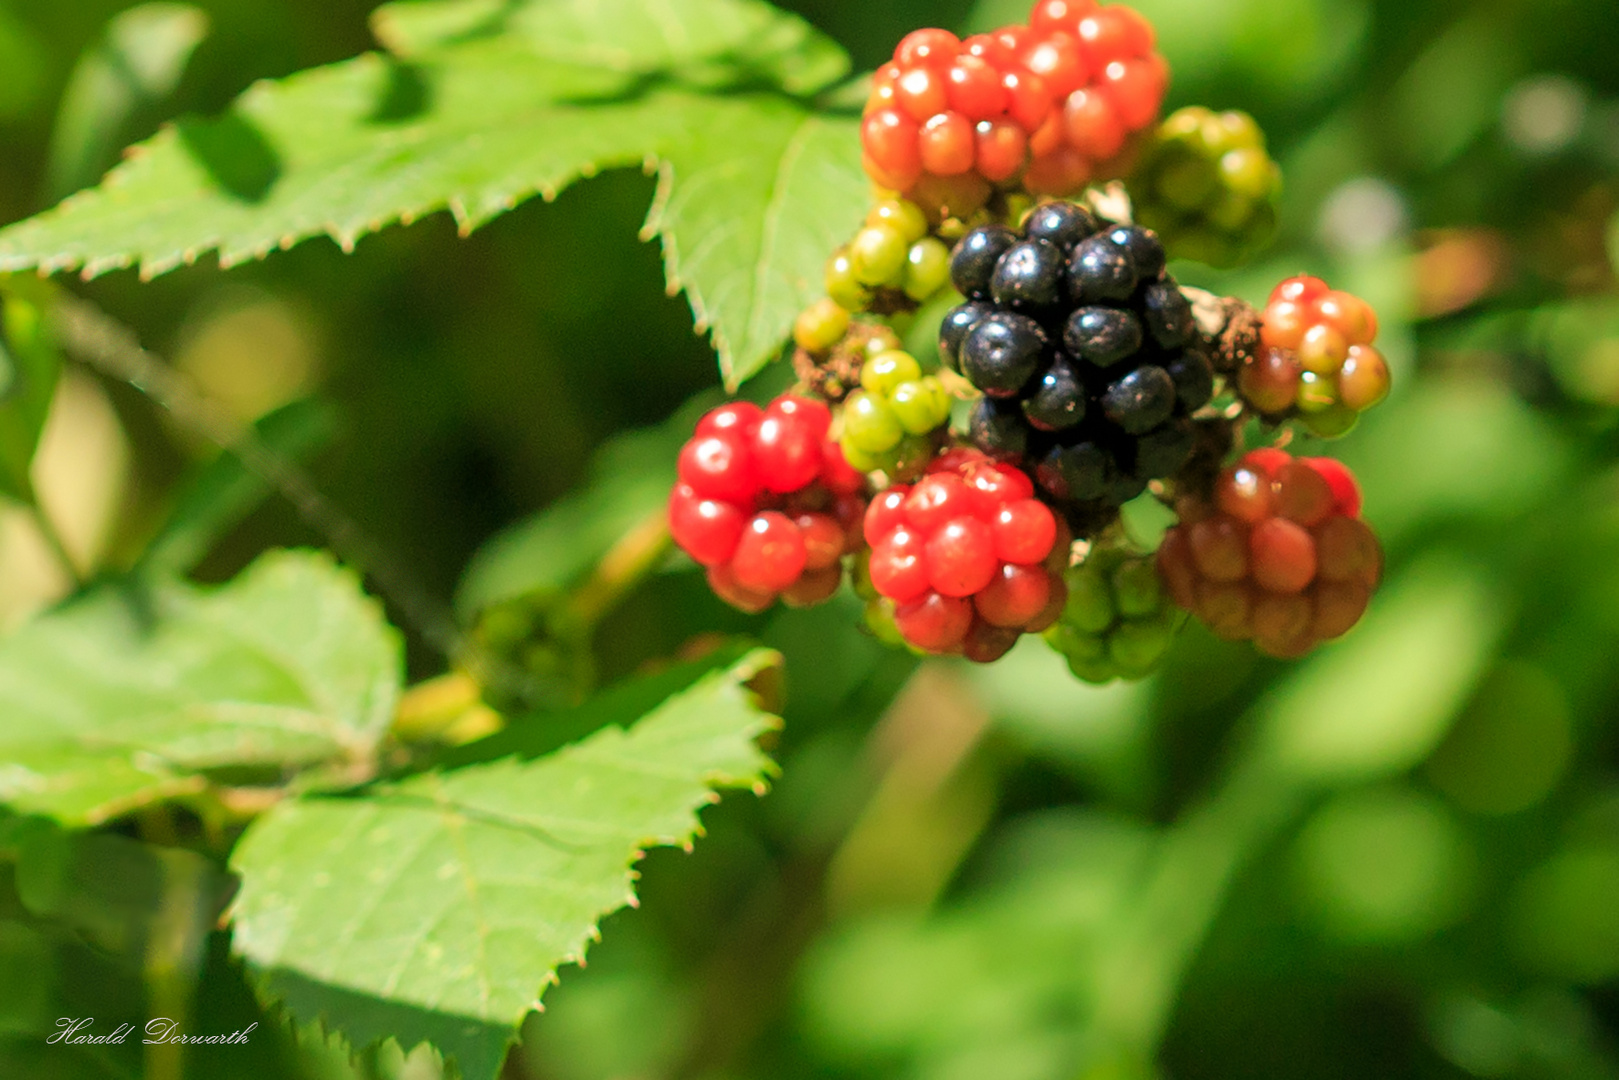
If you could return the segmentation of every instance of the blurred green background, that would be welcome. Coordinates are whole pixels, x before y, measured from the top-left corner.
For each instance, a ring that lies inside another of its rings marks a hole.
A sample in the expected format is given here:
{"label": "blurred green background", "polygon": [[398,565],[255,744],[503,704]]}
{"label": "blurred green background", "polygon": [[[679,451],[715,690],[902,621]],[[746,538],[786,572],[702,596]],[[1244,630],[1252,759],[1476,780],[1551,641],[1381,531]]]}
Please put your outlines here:
{"label": "blurred green background", "polygon": [[[595,677],[611,681],[709,631],[749,631],[787,653],[790,694],[776,791],[716,806],[694,853],[658,852],[644,865],[643,906],[610,919],[586,969],[567,969],[508,1066],[510,1080],[782,1080],[803,1077],[1012,1080],[1619,1077],[1619,164],[1619,16],[1610,0],[1142,0],[1176,74],[1170,103],[1247,109],[1259,119],[1286,174],[1282,237],[1255,265],[1227,274],[1177,265],[1180,279],[1258,300],[1282,277],[1309,270],[1376,303],[1397,381],[1394,397],[1333,450],[1358,470],[1390,557],[1389,583],[1359,631],[1302,664],[1276,664],[1190,628],[1163,672],[1145,685],[1083,688],[1036,639],[988,670],[914,661],[855,633],[856,603],[747,620],[719,606],[693,571],[671,568],[631,594],[593,638]],[[144,285],[128,272],[76,285],[244,421],[305,402],[311,475],[423,591],[447,604],[478,546],[586,482],[593,454],[618,433],[659,423],[718,381],[683,299],[666,296],[657,248],[636,241],[654,181],[614,172],[507,215],[465,240],[444,215],[364,240],[351,257],[322,240],[226,274],[204,264]],[[86,184],[168,116],[218,110],[251,83],[372,47],[361,0],[211,0],[186,7],[97,0],[0,0],[0,222],[22,219]],[[131,388],[75,367],[60,389],[36,471],[47,507],[83,568],[118,569],[134,560],[213,449]],[[917,25],[983,28],[1024,17],[1023,3],[791,2],[871,68]],[[0,509],[0,625],[13,628],[68,587],[24,513]],[[87,948],[35,1005],[41,1016],[142,1014],[138,986]],[[222,581],[267,547],[325,542],[286,503],[267,499],[212,549],[197,574]],[[196,1075],[341,1077],[347,1067],[313,1042],[267,1036],[252,1052],[197,1054]],[[0,1016],[0,1074],[81,1076],[39,1048],[36,1016]],[[204,984],[198,1023],[254,1011],[221,943]],[[431,1077],[434,1062],[384,1053],[366,1067],[378,1075]],[[412,676],[437,676],[447,662],[415,634]],[[9,948],[0,981],[26,977],[25,950]]]}

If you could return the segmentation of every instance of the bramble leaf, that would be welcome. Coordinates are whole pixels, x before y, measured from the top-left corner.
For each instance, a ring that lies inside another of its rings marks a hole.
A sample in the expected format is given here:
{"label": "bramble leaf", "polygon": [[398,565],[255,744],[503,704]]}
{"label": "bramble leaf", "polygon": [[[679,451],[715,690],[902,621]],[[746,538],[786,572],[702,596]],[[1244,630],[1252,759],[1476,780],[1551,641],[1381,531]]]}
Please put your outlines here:
{"label": "bramble leaf", "polygon": [[839,46],[804,22],[756,0],[670,0],[654,6],[642,0],[553,0],[513,3],[508,0],[409,0],[380,7],[371,21],[377,37],[396,55],[413,58],[459,42],[508,34],[536,58],[627,73],[677,72],[687,81],[705,70],[723,82],[742,74],[777,86],[791,94],[815,93],[842,78],[849,71],[849,59]]}
{"label": "bramble leaf", "polygon": [[819,112],[792,95],[820,89],[847,70],[847,57],[800,20],[750,0],[683,0],[659,6],[660,17],[626,16],[626,2],[508,3],[463,0],[387,7],[377,14],[378,34],[401,54],[372,54],[252,87],[220,119],[179,121],[139,147],[97,188],[72,197],[53,210],[0,232],[0,269],[82,270],[86,277],[137,264],[145,277],[160,274],[215,250],[226,267],[325,233],[348,250],[365,234],[447,208],[468,232],[536,194],[551,198],[573,181],[613,166],[657,169],[662,182],[645,231],[663,241],[671,286],[686,289],[700,329],[710,329],[726,380],[733,387],[773,359],[797,311],[817,296],[821,261],[855,226],[866,195],[855,116]]}
{"label": "bramble leaf", "polygon": [[392,720],[401,678],[401,642],[354,577],[320,554],[283,552],[266,555],[229,585],[209,591],[172,583],[123,590],[108,586],[23,628],[0,645],[0,802],[20,812],[49,816],[67,825],[93,825],[161,800],[202,790],[207,769],[252,768],[273,773],[365,761]]}
{"label": "bramble leaf", "polygon": [[110,20],[101,39],[82,54],[71,75],[55,121],[46,168],[46,188],[53,201],[96,180],[121,142],[120,133],[137,113],[160,102],[175,91],[193,53],[209,32],[209,18],[202,9],[186,4],[153,1],[122,11]]}
{"label": "bramble leaf", "polygon": [[[235,910],[235,947],[260,976],[262,990],[301,1022],[319,1018],[359,1049],[390,1035],[408,1050],[426,1040],[457,1061],[463,1080],[493,1080],[522,1019],[565,963],[580,961],[601,917],[634,901],[634,866],[647,846],[687,844],[700,829],[696,811],[717,799],[715,787],[761,787],[771,767],[755,739],[778,723],[746,685],[779,666],[780,655],[758,648],[723,666],[691,667],[681,687],[655,677],[662,701],[626,729],[621,709],[604,704],[601,728],[584,739],[538,757],[505,739],[498,759],[429,772],[352,797],[305,797],[281,803],[251,825],[231,860],[243,883]],[[606,703],[630,700],[622,693],[605,695]]]}
{"label": "bramble leaf", "polygon": [[472,558],[457,590],[456,605],[463,617],[472,617],[502,603],[525,598],[541,606],[579,583],[626,533],[663,507],[675,480],[675,459],[696,422],[696,411],[687,407],[656,427],[623,433],[603,445],[592,461],[589,479],[577,491],[505,529],[484,544]]}
{"label": "bramble leaf", "polygon": [[[165,522],[140,558],[136,572],[147,577],[180,576],[192,570],[224,535],[273,492],[268,482],[245,466],[236,454],[227,450],[200,467],[186,480]],[[252,437],[272,454],[295,462],[321,448],[332,439],[335,423],[329,409],[317,399],[298,399],[255,421]]]}
{"label": "bramble leaf", "polygon": [[40,307],[27,298],[0,292],[0,493],[27,504],[35,501],[30,469],[57,385],[61,368],[61,357],[46,328]]}

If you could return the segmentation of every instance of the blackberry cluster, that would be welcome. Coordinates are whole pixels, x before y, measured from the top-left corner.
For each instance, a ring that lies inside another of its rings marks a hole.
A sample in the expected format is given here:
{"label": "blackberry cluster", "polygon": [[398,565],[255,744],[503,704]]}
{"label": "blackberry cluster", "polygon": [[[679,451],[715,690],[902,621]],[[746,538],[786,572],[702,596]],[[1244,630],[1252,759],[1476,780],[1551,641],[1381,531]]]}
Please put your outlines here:
{"label": "blackberry cluster", "polygon": [[1170,81],[1168,65],[1156,50],[1156,34],[1150,22],[1133,9],[1122,5],[1101,6],[1090,0],[1038,0],[1030,14],[1031,41],[1022,52],[1023,63],[1051,89],[1056,107],[1044,125],[1030,136],[1031,163],[1024,180],[1031,193],[1061,196],[1076,193],[1088,183],[1123,175],[1138,135],[1155,123]]}
{"label": "blackberry cluster", "polygon": [[942,29],[917,30],[900,41],[892,60],[877,71],[865,110],[862,139],[866,172],[880,187],[905,193],[939,216],[965,217],[983,205],[993,189],[1022,181],[1027,190],[1063,196],[1104,175],[1115,175],[1133,136],[1155,122],[1168,84],[1168,66],[1155,50],[1155,33],[1147,20],[1127,6],[1099,6],[1092,0],[1038,0],[1031,12],[1029,25],[1013,25],[962,40]]}
{"label": "blackberry cluster", "polygon": [[1302,656],[1321,642],[1342,636],[1359,621],[1382,574],[1383,554],[1373,532],[1360,520],[1361,494],[1349,469],[1331,458],[1294,458],[1279,448],[1253,451],[1220,474],[1210,498],[1188,497],[1177,507],[1181,523],[1168,531],[1157,555],[1159,571],[1173,599],[1226,640],[1252,640],[1261,651],[1281,659]]}
{"label": "blackberry cluster", "polygon": [[1215,389],[1213,368],[1199,341],[1190,304],[1166,269],[1165,251],[1151,230],[1099,220],[1080,204],[1057,201],[1036,206],[1019,230],[993,224],[972,230],[957,245],[951,261],[951,280],[968,301],[946,314],[940,332],[940,357],[986,395],[971,412],[970,439],[986,454],[1032,470],[1045,494],[1064,510],[1076,532],[1085,536],[1111,520],[1118,507],[1143,493],[1150,480],[1172,476],[1188,463],[1197,443],[1197,431],[1191,415],[1210,401]]}
{"label": "blackberry cluster", "polygon": [[1246,361],[1237,381],[1243,400],[1255,411],[1274,421],[1295,415],[1313,434],[1328,438],[1340,437],[1354,428],[1361,413],[1382,401],[1390,391],[1390,375],[1385,358],[1372,344],[1378,333],[1378,321],[1372,306],[1352,294],[1330,289],[1323,280],[1301,275],[1278,284],[1262,314],[1260,350]]}
{"label": "blackberry cluster", "polygon": [[[1157,123],[1169,76],[1149,22],[1127,7],[1090,0],[1035,0],[1027,22],[963,39],[938,28],[909,33],[873,79],[861,127],[864,168],[878,190],[863,224],[824,264],[825,295],[800,313],[793,327],[795,389],[764,408],[737,402],[708,414],[684,450],[668,509],[669,532],[724,600],[748,612],[829,599],[849,571],[871,632],[910,651],[993,662],[1025,634],[1040,633],[1084,682],[1142,678],[1158,665],[1190,612],[1228,640],[1249,640],[1273,656],[1296,656],[1351,629],[1381,576],[1382,556],[1348,470],[1329,459],[1294,459],[1277,448],[1239,456],[1244,420],[1296,421],[1319,436],[1342,435],[1390,389],[1371,306],[1308,276],[1282,282],[1262,313],[1237,299],[1184,292],[1167,271],[1167,251],[1221,266],[1243,259],[1273,231],[1279,174],[1251,117],[1191,106]],[[1119,509],[1148,490],[1174,502],[1179,521],[1153,556],[1117,545]],[[952,284],[962,298],[937,329],[943,371],[927,371],[900,339]],[[1114,190],[1066,202],[1095,181],[1126,176],[1133,211]],[[952,397],[975,398],[965,430],[951,428]],[[1230,408],[1211,407],[1217,392],[1237,398]]]}
{"label": "blackberry cluster", "polygon": [[674,543],[706,569],[710,586],[721,599],[748,613],[765,610],[779,598],[802,607],[829,600],[842,582],[843,557],[861,549],[867,479],[846,462],[837,443],[827,438],[832,416],[824,402],[785,394],[765,408],[739,401],[715,408],[703,417],[679,456],[677,480],[666,511]]}
{"label": "blackberry cluster", "polygon": [[1250,115],[1237,111],[1217,113],[1200,106],[1187,106],[1164,120],[1127,183],[1137,219],[1157,232],[1179,257],[1194,259],[1216,267],[1234,266],[1270,240],[1277,225],[1276,201],[1281,183],[1281,172],[1266,150],[1264,135]]}
{"label": "blackberry cluster", "polygon": [[931,234],[928,219],[920,208],[908,199],[883,199],[872,206],[863,225],[850,242],[837,250],[825,267],[825,284],[829,298],[848,312],[874,311],[889,313],[922,303],[948,285],[949,246]]}
{"label": "blackberry cluster", "polygon": [[849,394],[843,402],[840,443],[845,459],[855,468],[867,472],[880,470],[895,478],[917,475],[934,456],[951,411],[951,397],[935,376],[923,375],[919,364],[910,354],[896,349],[876,354],[861,367],[860,388]]}
{"label": "blackberry cluster", "polygon": [[1034,498],[1034,485],[1025,474],[964,447],[938,456],[918,484],[892,486],[871,501],[862,528],[871,552],[866,568],[870,584],[900,637],[915,650],[938,654],[958,653],[976,662],[990,662],[1005,654],[1022,634],[1044,631],[1057,617],[1067,599],[1062,576],[1072,539],[1047,506]]}
{"label": "blackberry cluster", "polygon": [[1152,556],[1136,556],[1116,548],[1096,549],[1065,575],[1069,599],[1057,623],[1045,632],[1048,643],[1065,657],[1073,674],[1084,682],[1102,685],[1117,679],[1137,680],[1146,677],[1162,662],[1186,615],[1174,606],[1163,587]]}

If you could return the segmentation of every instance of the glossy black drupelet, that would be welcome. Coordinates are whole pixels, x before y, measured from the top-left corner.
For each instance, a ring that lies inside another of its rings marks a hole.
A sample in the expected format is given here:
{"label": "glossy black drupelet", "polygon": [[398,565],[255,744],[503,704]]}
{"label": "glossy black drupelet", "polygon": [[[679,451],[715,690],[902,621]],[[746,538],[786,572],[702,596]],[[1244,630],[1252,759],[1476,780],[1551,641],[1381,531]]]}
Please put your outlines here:
{"label": "glossy black drupelet", "polygon": [[941,331],[942,357],[987,395],[973,410],[969,435],[980,450],[1024,466],[1082,535],[1106,525],[1121,504],[1141,494],[1151,480],[1176,475],[1194,454],[1197,430],[1190,416],[1213,398],[1216,380],[1209,359],[1200,350],[1191,306],[1166,270],[1163,247],[1149,230],[1098,220],[1086,207],[1051,201],[1030,212],[1020,232],[996,225],[973,230],[958,244],[952,260],[952,281],[970,300],[946,315]]}
{"label": "glossy black drupelet", "polygon": [[1000,257],[1019,240],[1018,234],[1004,226],[993,225],[975,229],[959,242],[952,256],[951,269],[951,281],[955,288],[969,299],[986,300],[990,298],[990,282]]}
{"label": "glossy black drupelet", "polygon": [[1018,397],[1043,364],[1048,343],[1046,334],[1035,320],[1015,312],[996,310],[972,325],[959,349],[959,369],[974,385],[990,397]]}

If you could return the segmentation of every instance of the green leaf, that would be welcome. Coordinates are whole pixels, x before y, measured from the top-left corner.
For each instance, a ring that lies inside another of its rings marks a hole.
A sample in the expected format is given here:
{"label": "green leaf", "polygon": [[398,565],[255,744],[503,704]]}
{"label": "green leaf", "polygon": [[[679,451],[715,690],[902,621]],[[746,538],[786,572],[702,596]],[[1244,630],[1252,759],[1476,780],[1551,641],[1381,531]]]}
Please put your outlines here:
{"label": "green leaf", "polygon": [[233,884],[209,859],[183,848],[165,848],[110,833],[66,831],[36,819],[27,819],[31,826],[17,859],[16,886],[19,899],[31,915],[69,930],[102,951],[116,956],[128,968],[139,973],[159,958],[194,974],[201,962],[203,946],[231,894]]}
{"label": "green leaf", "polygon": [[27,626],[0,645],[0,803],[72,825],[97,824],[151,803],[203,790],[206,770],[229,768],[263,769],[278,777],[287,770],[354,767],[365,762],[391,721],[401,680],[401,643],[353,575],[320,554],[281,552],[264,556],[231,584],[210,591],[173,583],[123,590],[108,586]]}
{"label": "green leaf", "polygon": [[61,357],[44,324],[42,309],[31,301],[9,293],[0,293],[0,368],[6,369],[0,393],[0,493],[30,505],[34,499],[30,468],[50,408],[61,369]]}
{"label": "green leaf", "polygon": [[[606,726],[628,727],[672,696],[714,672],[732,671],[745,662],[755,647],[741,642],[720,648],[701,660],[678,664],[660,672],[612,685],[581,705],[553,711],[540,712],[477,741],[447,750],[435,763],[440,768],[455,768],[511,757],[538,758],[587,737]],[[778,708],[779,686],[773,678],[782,668],[761,669],[748,682],[767,710]]]}
{"label": "green leaf", "polygon": [[1506,627],[1508,604],[1477,570],[1451,558],[1436,556],[1409,569],[1376,597],[1362,627],[1294,673],[1260,705],[1257,758],[1293,782],[1315,785],[1342,785],[1397,774],[1416,766],[1436,748],[1491,658]]}
{"label": "green leaf", "polygon": [[518,40],[532,56],[551,61],[634,74],[677,71],[686,82],[706,72],[723,83],[745,74],[800,96],[822,90],[847,74],[850,60],[840,47],[803,21],[755,0],[671,0],[650,9],[644,0],[552,0],[514,4],[506,0],[429,0],[385,5],[372,16],[376,37],[398,56],[414,57],[466,40],[503,34]]}
{"label": "green leaf", "polygon": [[820,265],[856,224],[869,189],[860,167],[857,117],[817,112],[791,93],[819,88],[846,69],[847,58],[798,19],[746,0],[675,0],[649,20],[641,6],[619,3],[513,3],[499,9],[477,0],[469,4],[427,4],[385,9],[377,25],[407,56],[372,54],[251,88],[221,119],[181,121],[141,146],[96,189],[71,198],[54,210],[0,232],[0,269],[82,269],[86,277],[135,264],[150,278],[215,250],[226,267],[324,233],[348,250],[366,233],[448,208],[467,232],[537,193],[551,199],[569,183],[607,167],[657,168],[661,185],[645,231],[663,241],[671,287],[686,289],[700,329],[710,329],[726,380],[733,387],[774,359],[797,311],[819,295]]}
{"label": "green leaf", "polygon": [[53,1022],[54,990],[56,958],[48,940],[38,931],[23,923],[0,918],[0,1040],[10,1036],[35,1036],[47,1034]]}
{"label": "green leaf", "polygon": [[598,450],[583,488],[504,530],[487,542],[472,558],[458,590],[457,609],[467,618],[508,601],[528,599],[542,605],[578,584],[622,536],[664,505],[675,479],[675,462],[681,445],[690,435],[696,419],[695,410],[687,407],[659,427],[620,434]]}
{"label": "green leaf", "polygon": [[563,964],[580,961],[601,917],[634,900],[632,867],[649,845],[689,844],[700,829],[696,811],[715,800],[716,786],[761,789],[771,766],[754,740],[779,722],[761,709],[746,683],[778,666],[779,655],[761,648],[723,669],[697,674],[628,729],[613,725],[542,758],[512,757],[419,776],[349,798],[309,797],[283,802],[249,827],[231,861],[243,884],[235,909],[235,948],[260,973],[265,996],[281,1001],[296,1021],[320,1018],[360,1049],[390,1035],[408,1050],[427,1040],[455,1059],[465,1080],[493,1080],[521,1021]]}
{"label": "green leaf", "polygon": [[871,187],[860,166],[858,119],[812,113],[780,100],[739,98],[713,102],[701,111],[703,123],[663,154],[662,185],[645,230],[662,237],[670,284],[685,288],[700,327],[710,326],[727,387],[733,389],[774,359],[798,312],[823,295],[822,268],[827,257],[854,232]]}
{"label": "green leaf", "polygon": [[29,24],[8,8],[0,8],[0,121],[14,123],[28,114],[44,93],[48,82],[46,57],[50,52]]}
{"label": "green leaf", "polygon": [[119,13],[108,23],[104,38],[81,57],[71,76],[54,125],[46,172],[46,188],[54,200],[95,181],[119,143],[119,136],[134,114],[173,93],[194,51],[208,32],[208,17],[200,8],[174,3],[147,3]]}
{"label": "green leaf", "polygon": [[[165,524],[143,554],[137,569],[142,576],[178,576],[189,571],[206,556],[220,538],[272,492],[267,482],[249,471],[235,455],[227,451],[200,468],[183,489]],[[328,442],[335,430],[331,412],[316,400],[301,400],[288,404],[255,422],[253,435],[265,450],[283,459],[298,459]]]}

